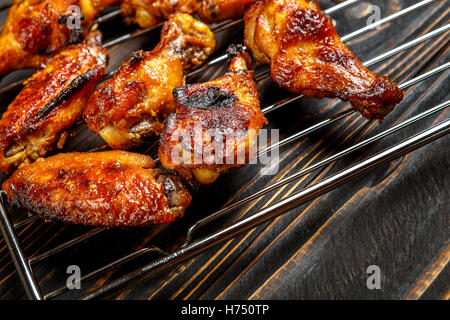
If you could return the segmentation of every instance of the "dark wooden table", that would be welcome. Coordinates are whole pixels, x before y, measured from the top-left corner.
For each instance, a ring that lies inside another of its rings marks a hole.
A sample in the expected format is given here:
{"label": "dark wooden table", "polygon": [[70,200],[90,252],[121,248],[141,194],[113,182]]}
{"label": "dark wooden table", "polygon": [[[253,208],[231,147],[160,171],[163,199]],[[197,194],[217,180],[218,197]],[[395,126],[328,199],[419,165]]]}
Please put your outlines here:
{"label": "dark wooden table", "polygon": [[[112,296],[118,299],[444,299],[450,298],[449,237],[450,189],[450,137],[447,136],[335,190],[272,221],[207,251],[150,280],[137,284]],[[83,275],[136,250],[153,245],[169,251],[184,241],[187,228],[200,218],[305,167],[434,106],[449,99],[449,73],[444,72],[408,89],[405,99],[381,124],[353,115],[288,146],[280,149],[280,170],[273,176],[261,176],[261,165],[250,165],[223,176],[217,182],[199,193],[184,218],[169,226],[132,229],[112,229],[103,231],[88,239],[32,266],[44,294],[65,284],[67,265],[79,265]],[[449,2],[444,0],[434,3],[356,38],[347,44],[363,62],[449,22]],[[254,212],[400,141],[448,117],[447,109],[322,169],[314,172],[226,216],[199,233],[206,234],[242,216]],[[432,68],[449,61],[448,34],[443,34],[370,68],[400,83]],[[348,104],[333,100],[301,99],[269,114],[269,128],[279,129],[281,139],[348,108]],[[43,222],[38,220],[18,230],[26,254],[31,258],[93,229],[86,227]],[[384,17],[416,3],[408,0],[380,1],[370,0],[332,15],[342,36],[366,25],[371,13],[368,4],[377,5]],[[2,238],[0,238],[0,299],[25,299],[25,294]],[[68,292],[58,298],[71,299],[89,292],[151,261],[156,255],[149,254],[83,283],[81,289]],[[159,30],[112,48],[109,70],[114,70],[132,51],[140,48],[151,49],[158,40]],[[80,123],[62,151],[84,151],[103,145],[102,140],[91,133]],[[259,82],[263,107],[290,95],[278,88],[269,80]],[[242,24],[218,34],[218,56],[228,44],[242,41]],[[132,30],[117,19],[101,26],[107,40]],[[367,267],[377,265],[381,272],[381,288],[373,290],[367,288]],[[221,65],[190,81],[194,82],[216,77],[224,69]],[[0,83],[0,87],[31,72],[23,71],[6,76]],[[10,210],[11,218],[17,222],[25,215],[21,210]],[[150,143],[137,151],[155,155],[155,147]],[[2,111],[15,95],[2,98]],[[333,1],[321,1],[324,8],[332,7]]]}

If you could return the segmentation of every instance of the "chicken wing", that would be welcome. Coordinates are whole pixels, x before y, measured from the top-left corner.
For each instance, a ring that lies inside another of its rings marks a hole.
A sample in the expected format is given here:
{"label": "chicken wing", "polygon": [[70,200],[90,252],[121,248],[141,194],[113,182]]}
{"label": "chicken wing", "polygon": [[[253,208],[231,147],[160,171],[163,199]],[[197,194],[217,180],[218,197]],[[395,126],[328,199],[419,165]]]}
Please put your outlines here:
{"label": "chicken wing", "polygon": [[177,112],[170,115],[166,121],[160,138],[159,157],[162,165],[167,169],[174,169],[188,182],[194,185],[199,184],[208,184],[214,182],[220,174],[234,167],[240,167],[252,156],[250,152],[255,144],[260,130],[267,122],[260,108],[258,90],[253,77],[253,71],[248,70],[251,62],[249,56],[241,46],[231,46],[227,52],[231,58],[230,71],[218,79],[202,84],[190,84],[174,90],[174,95],[177,106]]}
{"label": "chicken wing", "polygon": [[26,81],[23,89],[8,107],[7,111],[3,115],[0,121],[0,170],[8,173],[14,166],[33,161],[38,157],[45,155],[47,151],[51,149],[56,142],[59,148],[64,144],[68,129],[79,119],[89,95],[104,75],[109,53],[96,42],[100,40],[99,31],[90,34],[86,41],[80,44],[69,46],[54,57],[45,68],[37,72]]}
{"label": "chicken wing", "polygon": [[[34,69],[39,68],[47,62],[48,58],[61,50],[68,45],[80,42],[87,33],[92,24],[95,17],[106,7],[120,2],[120,0],[21,0],[15,2],[10,8],[0,36],[0,76],[17,69],[30,68]],[[83,18],[80,22],[80,28],[69,23],[68,17],[72,14],[71,6],[77,6]]]}
{"label": "chicken wing", "polygon": [[153,134],[158,134],[162,128],[162,123],[169,114],[175,110],[175,104],[172,94],[174,88],[181,86],[185,83],[185,71],[193,65],[197,65],[204,61],[213,50],[215,45],[214,37],[208,26],[196,20],[189,15],[180,13],[173,16],[165,23],[161,35],[161,41],[151,52],[137,51],[125,62],[111,80],[104,82],[90,98],[84,112],[84,118],[90,129],[98,134],[114,149],[126,149],[137,146],[142,143],[144,138]]}
{"label": "chicken wing", "polygon": [[191,14],[195,12],[197,0],[124,0],[121,5],[122,15],[127,23],[135,23],[144,28],[150,27],[167,18],[172,14],[177,13],[186,13]]}
{"label": "chicken wing", "polygon": [[245,16],[245,44],[250,48],[255,59],[261,63],[270,64],[272,78],[278,85],[298,94],[316,98],[329,97],[336,97],[349,102],[368,119],[383,119],[403,98],[404,93],[389,79],[368,70],[341,41],[330,18],[323,14],[315,1],[295,0],[265,0],[256,3],[250,7]]}
{"label": "chicken wing", "polygon": [[249,6],[258,0],[198,0],[197,3],[197,11],[202,20],[208,23],[218,22],[230,19],[235,19],[240,18],[244,16],[244,10]]}
{"label": "chicken wing", "polygon": [[46,159],[42,158],[31,164],[22,166],[3,184],[3,189],[6,193],[10,203],[30,210],[41,215],[46,219],[58,220],[68,223],[111,227],[140,226],[168,223],[183,215],[186,207],[190,204],[191,196],[176,177],[163,173],[159,170],[155,169],[153,160],[147,156],[121,151],[108,151],[93,153],[77,153],[59,154]]}

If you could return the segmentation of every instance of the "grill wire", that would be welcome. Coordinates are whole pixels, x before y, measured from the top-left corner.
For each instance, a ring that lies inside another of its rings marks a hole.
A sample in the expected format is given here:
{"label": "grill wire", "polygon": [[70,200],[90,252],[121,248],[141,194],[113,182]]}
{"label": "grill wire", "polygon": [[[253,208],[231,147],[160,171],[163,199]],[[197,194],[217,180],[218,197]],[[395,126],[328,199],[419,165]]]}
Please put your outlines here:
{"label": "grill wire", "polygon": [[[153,246],[141,248],[83,276],[80,281],[92,279],[146,254],[153,253],[161,256],[152,262],[107,284],[80,298],[86,299],[99,297],[153,276],[158,273],[200,253],[215,245],[235,237],[245,231],[249,230],[323,194],[336,188],[349,180],[361,175],[371,169],[401,156],[450,133],[450,119],[445,120],[396,144],[329,177],[323,179],[263,209],[235,221],[208,235],[195,239],[196,232],[212,222],[236,209],[286,185],[320,168],[333,163],[346,156],[438,112],[448,108],[450,101],[446,101],[399,123],[375,135],[334,154],[274,183],[199,220],[190,226],[186,235],[186,241],[173,251],[167,252]],[[32,299],[53,299],[69,290],[64,286],[50,292],[43,294],[35,277],[33,269],[35,265],[66,249],[70,248],[103,232],[106,228],[95,228],[32,258],[26,256],[16,231],[37,220],[39,216],[33,216],[12,224],[7,212],[5,194],[1,190],[0,213],[0,228],[28,297]],[[348,109],[258,151],[258,157],[274,149],[290,144],[348,117],[356,113],[354,109]],[[448,35],[450,24],[447,24],[371,59],[363,63],[368,67],[373,65],[440,35]],[[346,42],[373,30],[377,27],[400,18],[436,1],[432,0],[424,0],[397,12],[363,28],[341,37],[342,41]],[[445,72],[450,66],[450,61],[400,84],[399,87],[404,90],[438,74]],[[145,34],[159,27],[157,26],[127,34],[105,43],[105,47],[109,48],[123,42]],[[263,112],[267,114],[302,98],[302,96],[294,95],[262,108]],[[224,61],[227,56],[219,56],[191,72],[187,78],[203,73],[210,67]],[[215,26],[211,29],[217,33],[242,23],[241,19],[236,21],[228,21]],[[357,0],[343,2],[325,11],[328,15],[337,12],[358,2]],[[121,14],[119,10],[115,10],[97,19],[96,23],[103,23]],[[21,87],[21,80],[0,89],[0,95]],[[256,81],[260,81],[271,77],[268,70],[255,76]],[[112,77],[112,72],[105,77]]]}

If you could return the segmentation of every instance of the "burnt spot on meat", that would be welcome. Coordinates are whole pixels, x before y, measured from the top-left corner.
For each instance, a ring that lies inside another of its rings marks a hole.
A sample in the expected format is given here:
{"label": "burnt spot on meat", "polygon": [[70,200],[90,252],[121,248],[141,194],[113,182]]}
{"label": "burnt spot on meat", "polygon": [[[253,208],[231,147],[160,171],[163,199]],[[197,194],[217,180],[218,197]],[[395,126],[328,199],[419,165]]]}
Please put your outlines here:
{"label": "burnt spot on meat", "polygon": [[205,110],[214,108],[229,107],[234,106],[238,99],[234,94],[217,86],[208,86],[206,87],[201,87],[191,93],[188,87],[181,87],[174,89],[173,94],[176,102],[181,105],[187,108],[194,109],[203,109]]}
{"label": "burnt spot on meat", "polygon": [[[33,117],[32,122],[38,121],[48,115],[53,110],[67,101],[72,98],[74,94],[80,90],[82,90],[85,84],[94,77],[95,77],[98,71],[97,69],[90,69],[85,73],[77,77],[63,90],[53,99],[37,112],[37,114]],[[29,130],[35,129],[33,125],[30,125]]]}

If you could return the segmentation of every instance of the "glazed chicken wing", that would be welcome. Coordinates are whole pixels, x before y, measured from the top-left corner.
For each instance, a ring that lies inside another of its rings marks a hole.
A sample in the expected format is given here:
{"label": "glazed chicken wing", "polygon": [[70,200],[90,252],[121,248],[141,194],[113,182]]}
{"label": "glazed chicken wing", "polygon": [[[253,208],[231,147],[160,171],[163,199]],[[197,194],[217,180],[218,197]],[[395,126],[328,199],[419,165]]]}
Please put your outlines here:
{"label": "glazed chicken wing", "polygon": [[127,23],[135,23],[144,28],[150,27],[167,18],[172,14],[177,13],[186,13],[191,14],[195,12],[197,0],[123,0],[121,6],[122,15]]}
{"label": "glazed chicken wing", "polygon": [[172,94],[174,88],[181,86],[185,83],[185,71],[193,65],[197,65],[204,61],[213,50],[215,45],[214,37],[208,26],[194,19],[190,15],[181,13],[173,16],[165,23],[161,35],[161,41],[152,52],[137,51],[125,62],[111,80],[104,82],[90,98],[84,112],[84,118],[90,129],[98,134],[114,149],[126,149],[137,146],[142,143],[144,138],[153,134],[158,134],[162,128],[162,123],[168,115],[175,110],[175,104]]}
{"label": "glazed chicken wing", "polygon": [[278,85],[298,94],[316,98],[329,97],[336,97],[349,102],[368,119],[383,119],[403,97],[403,92],[389,79],[368,70],[341,41],[334,27],[331,19],[321,12],[318,5],[315,1],[296,0],[265,0],[254,4],[245,14],[245,44],[250,48],[255,59],[261,63],[271,64],[271,76]]}
{"label": "glazed chicken wing", "polygon": [[10,203],[30,210],[41,215],[46,219],[54,219],[69,223],[108,227],[143,226],[154,224],[168,223],[183,215],[186,207],[190,204],[191,196],[178,179],[171,175],[163,174],[160,170],[154,169],[154,161],[147,156],[121,151],[108,151],[95,153],[76,153],[60,154],[46,159],[42,158],[31,164],[22,166],[3,184],[3,189],[6,193]]}
{"label": "glazed chicken wing", "polygon": [[[34,69],[39,68],[45,64],[50,56],[58,52],[68,45],[80,42],[87,33],[92,24],[95,17],[102,11],[104,7],[118,3],[121,0],[21,0],[15,2],[10,8],[0,36],[0,76],[17,69],[30,68]],[[69,10],[72,6],[78,6],[83,17],[79,29],[68,23],[68,18],[73,12]]]}
{"label": "glazed chicken wing", "polygon": [[258,0],[198,0],[197,3],[197,7],[198,13],[202,20],[208,23],[218,22],[230,19],[235,19],[240,18],[244,16],[244,10],[249,6]]}
{"label": "glazed chicken wing", "polygon": [[80,118],[84,106],[89,95],[104,75],[108,57],[108,52],[97,43],[101,38],[98,31],[90,34],[86,42],[76,45],[69,46],[54,57],[45,68],[37,72],[26,81],[23,89],[8,107],[7,111],[3,115],[0,121],[0,171],[9,172],[14,166],[33,161],[38,157],[42,156],[56,144],[60,147],[64,144],[67,130]]}
{"label": "glazed chicken wing", "polygon": [[255,144],[260,130],[267,122],[260,108],[258,90],[253,77],[253,71],[248,70],[250,59],[242,46],[233,46],[227,51],[231,58],[230,69],[228,73],[216,80],[200,84],[190,84],[174,90],[174,95],[177,106],[177,112],[170,115],[166,121],[160,138],[159,157],[162,165],[167,169],[177,170],[181,177],[193,185],[213,183],[221,173],[235,167],[240,167],[252,156],[250,152]]}

